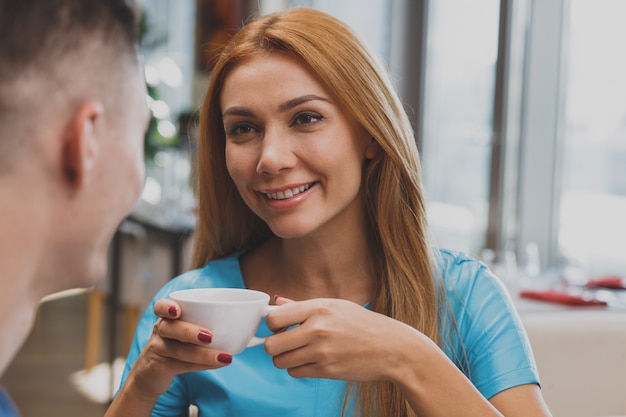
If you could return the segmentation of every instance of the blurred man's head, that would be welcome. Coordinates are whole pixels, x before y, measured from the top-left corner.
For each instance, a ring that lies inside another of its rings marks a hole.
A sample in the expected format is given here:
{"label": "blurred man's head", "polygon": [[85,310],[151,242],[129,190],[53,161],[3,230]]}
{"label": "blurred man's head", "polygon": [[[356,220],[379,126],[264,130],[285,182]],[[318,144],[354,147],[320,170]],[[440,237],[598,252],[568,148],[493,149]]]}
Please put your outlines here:
{"label": "blurred man's head", "polygon": [[117,226],[132,207],[141,190],[144,178],[143,139],[148,116],[137,46],[137,13],[132,4],[122,0],[0,0],[0,182],[5,203],[14,205],[16,221],[27,212],[30,224],[38,227],[37,237],[43,241],[33,242],[33,249],[45,244],[48,253],[33,253],[33,260],[48,277],[43,293],[75,286],[86,286],[104,275],[106,249]]}

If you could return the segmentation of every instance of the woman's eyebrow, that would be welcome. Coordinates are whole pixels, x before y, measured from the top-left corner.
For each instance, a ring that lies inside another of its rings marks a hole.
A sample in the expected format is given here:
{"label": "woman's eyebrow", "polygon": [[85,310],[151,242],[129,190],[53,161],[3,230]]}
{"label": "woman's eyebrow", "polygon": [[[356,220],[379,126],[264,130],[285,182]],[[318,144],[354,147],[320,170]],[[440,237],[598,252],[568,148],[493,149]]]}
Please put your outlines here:
{"label": "woman's eyebrow", "polygon": [[332,102],[326,98],[318,96],[314,94],[310,94],[298,97],[297,97],[286,102],[280,105],[278,109],[280,112],[284,112],[294,108],[306,102],[319,100],[327,102],[332,104]]}
{"label": "woman's eyebrow", "polygon": [[230,115],[235,116],[253,117],[254,113],[250,110],[244,107],[242,107],[235,106],[227,109],[222,115],[222,117]]}
{"label": "woman's eyebrow", "polygon": [[[313,94],[309,94],[303,96],[297,97],[289,100],[279,105],[278,109],[281,113],[292,109],[304,103],[311,101],[318,101],[316,100],[327,102],[333,104],[329,99]],[[230,107],[223,112],[222,117],[229,116],[233,116],[254,117],[254,112],[246,107],[234,106]]]}

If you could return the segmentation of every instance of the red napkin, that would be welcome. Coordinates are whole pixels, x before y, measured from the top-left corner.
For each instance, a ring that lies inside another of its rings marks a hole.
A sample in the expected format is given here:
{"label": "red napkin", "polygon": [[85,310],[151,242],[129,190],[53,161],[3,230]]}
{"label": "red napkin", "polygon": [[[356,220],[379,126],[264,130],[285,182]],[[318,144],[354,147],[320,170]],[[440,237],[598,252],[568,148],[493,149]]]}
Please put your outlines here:
{"label": "red napkin", "polygon": [[586,286],[589,288],[595,288],[618,289],[626,289],[626,282],[622,277],[618,276],[606,276],[608,277],[603,277],[591,279],[587,282]]}
{"label": "red napkin", "polygon": [[606,302],[587,297],[551,290],[538,291],[528,290],[522,290],[519,297],[559,303],[568,305],[581,306],[607,306]]}

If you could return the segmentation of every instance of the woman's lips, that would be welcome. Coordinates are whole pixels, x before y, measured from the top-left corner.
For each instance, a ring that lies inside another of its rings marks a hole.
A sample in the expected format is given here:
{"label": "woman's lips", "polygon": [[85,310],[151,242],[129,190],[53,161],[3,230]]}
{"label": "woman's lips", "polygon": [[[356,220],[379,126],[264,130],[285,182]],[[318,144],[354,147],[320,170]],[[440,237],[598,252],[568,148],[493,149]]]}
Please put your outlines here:
{"label": "woman's lips", "polygon": [[312,187],[316,183],[311,183],[303,185],[297,187],[287,188],[287,189],[275,192],[262,192],[269,200],[276,201],[286,200],[306,191]]}

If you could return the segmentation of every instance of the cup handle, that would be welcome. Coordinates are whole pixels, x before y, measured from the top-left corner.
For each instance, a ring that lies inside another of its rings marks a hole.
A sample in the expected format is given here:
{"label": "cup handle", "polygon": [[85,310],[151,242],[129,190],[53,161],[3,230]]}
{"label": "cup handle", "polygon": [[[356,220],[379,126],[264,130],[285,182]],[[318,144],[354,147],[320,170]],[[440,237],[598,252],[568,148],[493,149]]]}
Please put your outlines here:
{"label": "cup handle", "polygon": [[[254,336],[247,345],[247,348],[259,345],[265,342],[266,337],[259,338],[259,337]],[[279,307],[280,306],[272,305],[268,305],[264,307],[263,316],[264,317],[265,317],[272,311]]]}

